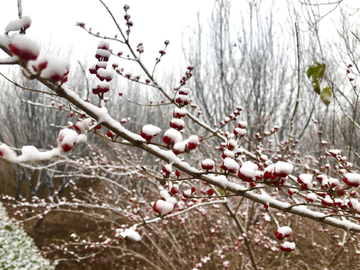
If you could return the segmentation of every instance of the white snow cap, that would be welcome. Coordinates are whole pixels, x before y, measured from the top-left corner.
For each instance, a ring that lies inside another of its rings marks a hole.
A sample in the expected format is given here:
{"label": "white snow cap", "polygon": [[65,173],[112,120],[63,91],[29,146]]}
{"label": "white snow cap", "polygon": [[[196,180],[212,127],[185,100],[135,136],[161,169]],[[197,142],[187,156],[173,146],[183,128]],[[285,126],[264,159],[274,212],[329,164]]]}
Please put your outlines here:
{"label": "white snow cap", "polygon": [[13,163],[17,162],[17,155],[8,145],[4,144],[0,144],[0,156],[8,161]]}
{"label": "white snow cap", "polygon": [[174,208],[174,204],[171,202],[162,200],[158,200],[154,205],[153,207],[155,211],[156,211],[162,215],[164,215],[168,214],[172,212]]}
{"label": "white snow cap", "polygon": [[257,171],[258,167],[257,165],[250,161],[247,161],[243,163],[240,169],[240,173],[246,177],[247,178],[252,178],[258,175]]}
{"label": "white snow cap", "polygon": [[230,171],[237,172],[239,168],[239,164],[233,159],[229,157],[226,157],[223,162],[223,166],[227,168],[226,169]]}
{"label": "white snow cap", "polygon": [[48,61],[47,62],[47,67],[42,71],[41,76],[42,77],[46,79],[51,79],[55,81],[58,81],[68,74],[70,66],[69,62],[66,60],[62,58],[56,56],[50,55],[46,55],[39,57],[38,62]]}
{"label": "white snow cap", "polygon": [[90,127],[91,123],[91,118],[88,118],[84,119],[82,121],[78,121],[74,126],[75,129],[80,131],[81,132],[85,132]]}
{"label": "white snow cap", "polygon": [[19,34],[15,34],[11,37],[11,41],[10,50],[12,52],[20,58],[22,58],[28,60],[35,60],[39,54],[40,52],[40,47],[36,42],[29,38],[23,35]]}
{"label": "white snow cap", "polygon": [[122,238],[128,238],[136,241],[140,241],[141,240],[141,236],[132,228],[128,229],[124,229],[126,230],[121,229],[117,229],[116,232],[117,235],[121,235]]}
{"label": "white snow cap", "polygon": [[283,226],[277,229],[278,234],[279,233],[283,236],[291,235],[292,233],[292,229],[290,227],[286,226]]}
{"label": "white snow cap", "polygon": [[161,131],[161,129],[159,127],[149,124],[145,125],[144,125],[142,129],[142,132],[148,136],[154,136],[160,133]]}
{"label": "white snow cap", "polygon": [[57,141],[60,147],[61,146],[64,151],[70,151],[77,141],[78,135],[76,131],[67,128],[60,130],[57,140]]}
{"label": "white snow cap", "polygon": [[274,172],[279,175],[279,176],[284,177],[292,173],[293,171],[293,165],[289,163],[280,161],[275,164]]}
{"label": "white snow cap", "polygon": [[287,241],[282,244],[281,245],[283,248],[291,250],[295,250],[296,246],[294,242],[289,242]]}
{"label": "white snow cap", "polygon": [[25,16],[21,19],[14,20],[9,22],[5,28],[5,33],[7,33],[11,31],[18,31],[23,28],[25,29],[29,28],[32,22],[31,18],[29,16]]}
{"label": "white snow cap", "polygon": [[178,131],[172,128],[171,128],[166,131],[165,132],[163,137],[163,141],[165,137],[170,139],[170,144],[174,144],[178,142],[181,142],[183,140],[182,137],[181,133]]}

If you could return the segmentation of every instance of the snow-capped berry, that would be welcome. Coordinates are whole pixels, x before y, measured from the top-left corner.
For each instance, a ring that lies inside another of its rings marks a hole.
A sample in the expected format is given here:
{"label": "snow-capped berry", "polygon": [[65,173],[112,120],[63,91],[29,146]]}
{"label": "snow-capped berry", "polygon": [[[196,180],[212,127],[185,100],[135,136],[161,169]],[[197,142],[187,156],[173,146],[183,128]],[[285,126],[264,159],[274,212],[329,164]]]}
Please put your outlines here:
{"label": "snow-capped berry", "polygon": [[74,125],[72,126],[78,131],[83,132],[87,130],[88,130],[91,124],[91,118],[87,118],[80,121],[79,121]]}
{"label": "snow-capped berry", "polygon": [[109,49],[110,46],[108,42],[104,41],[100,41],[98,45],[98,49],[106,50],[110,50]]}
{"label": "snow-capped berry", "polygon": [[328,151],[333,157],[339,156],[341,152],[341,150],[336,149],[332,149]]}
{"label": "snow-capped berry", "polygon": [[179,95],[188,95],[188,94],[190,90],[189,88],[184,87],[179,90]]}
{"label": "snow-capped berry", "polygon": [[317,195],[314,193],[308,193],[306,196],[306,201],[311,202],[315,201],[317,199]]}
{"label": "snow-capped berry", "polygon": [[31,26],[32,21],[30,17],[29,16],[25,16],[20,19],[11,21],[10,21],[6,27],[5,28],[5,32],[6,34],[10,32],[11,31],[18,31],[22,29],[26,30],[27,29]]}
{"label": "snow-capped berry", "polygon": [[177,118],[179,118],[183,117],[187,114],[187,110],[183,108],[175,108],[174,113],[173,111],[173,116]]}
{"label": "snow-capped berry", "polygon": [[176,195],[179,191],[179,186],[176,184],[174,184],[171,188],[170,192],[174,195]]}
{"label": "snow-capped berry", "polygon": [[294,250],[295,250],[296,246],[294,242],[289,242],[287,241],[285,242],[280,245],[280,249],[285,252],[290,252]]}
{"label": "snow-capped berry", "polygon": [[273,175],[273,173],[275,165],[272,164],[268,166],[264,169],[263,177],[266,179],[270,179],[275,180],[272,178],[275,178],[276,180],[277,176]]}
{"label": "snow-capped berry", "polygon": [[360,175],[356,173],[346,173],[343,178],[343,182],[346,184],[350,186],[358,187],[360,184]]}
{"label": "snow-capped berry", "polygon": [[280,161],[275,164],[274,171],[275,174],[281,177],[285,177],[292,173],[293,169],[293,165],[289,163]]}
{"label": "snow-capped berry", "polygon": [[322,205],[330,207],[333,206],[334,201],[333,201],[329,195],[326,195],[325,197],[321,202]]}
{"label": "snow-capped berry", "polygon": [[166,174],[164,175],[168,176],[170,175],[172,171],[172,167],[171,164],[167,164],[163,166],[162,171]]}
{"label": "snow-capped berry", "polygon": [[0,156],[10,162],[16,162],[17,156],[17,155],[8,145],[4,144],[0,144]]}
{"label": "snow-capped berry", "polygon": [[239,178],[247,182],[249,182],[259,174],[258,170],[257,172],[258,167],[257,165],[250,161],[245,161],[241,166],[238,173]]}
{"label": "snow-capped berry", "polygon": [[226,157],[223,162],[219,167],[226,171],[233,174],[237,173],[237,172],[239,169],[239,165],[234,159],[227,157]]}
{"label": "snow-capped berry", "polygon": [[290,227],[286,226],[281,226],[283,227],[279,227],[277,230],[276,229],[274,233],[278,240],[282,240],[285,237],[290,237],[292,233],[292,229]]}
{"label": "snow-capped berry", "polygon": [[185,123],[182,119],[174,118],[170,121],[170,127],[175,128],[173,129],[179,130],[179,131],[183,129],[185,125]]}
{"label": "snow-capped berry", "polygon": [[238,124],[238,128],[245,129],[247,128],[247,122],[245,121],[239,121]]}
{"label": "snow-capped berry", "polygon": [[192,135],[188,138],[187,143],[188,141],[187,146],[187,147],[189,150],[193,150],[196,149],[199,144],[199,139],[197,135]]}
{"label": "snow-capped berry", "polygon": [[109,59],[111,54],[110,51],[103,49],[97,49],[96,51],[95,58],[99,60],[100,61],[102,61],[107,62]]}
{"label": "snow-capped berry", "polygon": [[230,150],[233,150],[237,145],[236,141],[232,139],[230,139],[227,144],[227,148]]}
{"label": "snow-capped berry", "polygon": [[175,102],[181,106],[185,106],[189,104],[190,102],[190,98],[188,96],[184,95],[178,95],[175,100]]}
{"label": "snow-capped berry", "polygon": [[92,90],[93,94],[98,95],[96,94],[103,93],[109,92],[110,88],[110,86],[108,82],[98,82]]}
{"label": "snow-capped berry", "polygon": [[141,131],[140,136],[144,138],[145,140],[149,142],[150,141],[158,135],[161,131],[161,129],[160,128],[150,124],[143,126],[142,130]]}
{"label": "snow-capped berry", "polygon": [[111,130],[108,130],[106,134],[108,137],[113,138],[114,134]]}
{"label": "snow-capped berry", "polygon": [[42,71],[41,76],[41,77],[52,80],[52,81],[56,82],[60,81],[62,82],[66,82],[67,80],[67,76],[69,72],[70,65],[68,61],[62,58],[54,56],[46,55],[48,56],[44,56],[44,61],[46,58],[47,62],[47,67]]}
{"label": "snow-capped berry", "polygon": [[300,174],[297,179],[297,181],[301,186],[301,188],[306,190],[307,189],[311,189],[313,185],[312,184],[312,175],[308,174]]}
{"label": "snow-capped berry", "polygon": [[78,135],[78,134],[76,131],[66,128],[64,129],[63,129],[59,132],[57,140],[59,146],[66,152],[70,151],[75,145],[77,141]]}
{"label": "snow-capped berry", "polygon": [[246,129],[239,128],[235,128],[233,132],[236,136],[244,137],[245,136],[247,132]]}
{"label": "snow-capped berry", "polygon": [[100,79],[98,80],[102,81],[106,80],[108,82],[112,80],[114,75],[114,74],[113,70],[108,70],[103,68],[99,68],[96,73],[96,76]]}
{"label": "snow-capped berry", "polygon": [[225,150],[224,151],[222,155],[222,158],[225,159],[227,157],[234,159],[235,157],[235,153],[227,149]]}
{"label": "snow-capped berry", "polygon": [[40,50],[40,48],[37,43],[27,37],[23,35],[17,35],[13,37],[9,48],[12,53],[17,56],[21,59],[27,61],[32,60],[36,60],[39,54]]}
{"label": "snow-capped berry", "polygon": [[186,148],[186,143],[185,141],[182,141],[178,142],[173,145],[173,149],[172,150],[175,155],[181,154],[181,153],[185,152]]}
{"label": "snow-capped berry", "polygon": [[157,213],[162,214],[160,215],[165,215],[169,214],[173,211],[174,207],[174,204],[170,202],[162,200],[158,200],[153,206],[153,210]]}
{"label": "snow-capped berry", "polygon": [[163,142],[169,145],[173,145],[177,142],[183,141],[182,140],[182,136],[180,132],[172,128],[171,128],[166,131],[165,132],[163,136]]}
{"label": "snow-capped berry", "polygon": [[206,159],[202,161],[202,169],[207,170],[212,170],[214,168],[215,162],[213,160],[209,159]]}

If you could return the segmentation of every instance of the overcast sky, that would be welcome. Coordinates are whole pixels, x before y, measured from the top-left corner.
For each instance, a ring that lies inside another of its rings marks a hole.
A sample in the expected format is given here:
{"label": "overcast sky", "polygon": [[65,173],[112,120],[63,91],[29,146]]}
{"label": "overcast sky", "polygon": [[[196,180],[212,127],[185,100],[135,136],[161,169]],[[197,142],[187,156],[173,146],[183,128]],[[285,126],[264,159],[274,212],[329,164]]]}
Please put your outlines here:
{"label": "overcast sky", "polygon": [[[114,36],[117,32],[111,19],[106,10],[98,0],[24,0],[23,5],[23,14],[30,16],[33,22],[27,32],[28,36],[40,41],[44,47],[49,47],[53,50],[63,49],[61,53],[65,54],[70,48],[73,52],[72,59],[77,58],[81,61],[87,54],[93,54],[100,39],[91,36],[75,25],[77,21],[85,22],[87,27],[92,27],[93,31],[109,36]],[[181,32],[189,27],[193,27],[196,22],[196,11],[201,11],[202,22],[206,23],[207,17],[212,11],[213,1],[203,1],[185,0],[179,1],[157,0],[132,0],[128,1],[114,0],[104,0],[119,21],[120,27],[125,25],[123,5],[130,4],[129,13],[134,24],[130,38],[136,48],[137,42],[143,42],[145,49],[144,57],[155,59],[158,55],[158,51],[164,47],[164,40],[170,40],[167,54],[168,58],[177,59],[181,50]],[[0,11],[0,28],[4,29],[7,23],[11,20],[17,19],[17,0],[12,0],[2,4]],[[116,51],[123,50],[120,45],[112,48]]]}
{"label": "overcast sky", "polygon": [[[86,26],[91,26],[94,31],[109,36],[114,36],[117,32],[111,19],[106,10],[98,0],[23,0],[23,14],[31,17],[33,21],[32,25],[26,34],[40,42],[44,52],[49,51],[66,56],[68,52],[72,52],[72,62],[79,60],[83,62],[87,55],[93,55],[99,39],[91,36],[75,25],[77,21],[85,22]],[[214,0],[108,0],[104,0],[118,20],[121,27],[125,25],[123,7],[125,3],[130,5],[129,13],[134,24],[131,35],[132,44],[136,47],[138,42],[143,42],[145,50],[144,59],[150,64],[158,55],[158,51],[164,47],[163,43],[165,39],[171,40],[166,56],[162,62],[162,66],[169,65],[178,67],[182,57],[181,52],[182,32],[196,27],[197,12],[200,11],[201,23],[206,27],[210,17]],[[2,0],[0,11],[0,28],[4,29],[8,22],[18,18],[17,0],[8,1]],[[233,0],[231,13],[237,15],[247,7],[247,0]],[[360,0],[344,0],[343,5],[349,5],[353,7],[360,7]],[[274,0],[277,5],[286,5],[286,0]],[[273,0],[262,0],[262,6],[270,5]],[[112,46],[115,52],[124,49],[120,46]],[[230,23],[237,24],[236,19]],[[281,13],[276,16],[281,17]]]}

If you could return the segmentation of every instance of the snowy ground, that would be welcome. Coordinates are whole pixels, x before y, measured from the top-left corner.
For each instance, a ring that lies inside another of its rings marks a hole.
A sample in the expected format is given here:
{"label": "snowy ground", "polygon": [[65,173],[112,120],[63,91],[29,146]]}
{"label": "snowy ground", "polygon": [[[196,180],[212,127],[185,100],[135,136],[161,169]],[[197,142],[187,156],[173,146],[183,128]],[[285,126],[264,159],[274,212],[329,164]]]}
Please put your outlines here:
{"label": "snowy ground", "polygon": [[48,270],[55,269],[55,266],[50,264],[50,262],[42,257],[34,243],[32,238],[28,237],[24,231],[20,229],[11,222],[8,217],[5,210],[0,201],[0,269],[9,269],[24,270],[28,269],[35,270]]}

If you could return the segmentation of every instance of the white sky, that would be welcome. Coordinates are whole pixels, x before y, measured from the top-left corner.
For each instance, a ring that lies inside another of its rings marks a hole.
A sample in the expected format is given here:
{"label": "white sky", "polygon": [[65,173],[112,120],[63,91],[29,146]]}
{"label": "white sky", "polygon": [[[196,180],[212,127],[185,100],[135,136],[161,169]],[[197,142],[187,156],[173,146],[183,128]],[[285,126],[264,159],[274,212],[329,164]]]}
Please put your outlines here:
{"label": "white sky", "polygon": [[[93,31],[113,37],[117,32],[111,19],[106,10],[98,0],[23,0],[23,14],[30,16],[33,22],[26,35],[42,42],[42,47],[49,47],[53,50],[63,49],[61,53],[65,55],[71,47],[73,51],[72,57],[82,61],[87,54],[93,55],[100,39],[91,36],[75,25],[77,21],[85,22],[87,27],[92,27]],[[181,31],[185,30],[188,26],[192,27],[196,22],[196,12],[200,10],[206,24],[205,14],[211,14],[213,0],[203,1],[185,0],[179,1],[157,0],[129,0],[125,1],[117,0],[104,0],[116,17],[120,25],[125,30],[124,12],[123,7],[125,3],[130,5],[129,13],[134,24],[130,38],[135,48],[139,41],[144,43],[145,52],[144,56],[154,60],[158,55],[158,51],[164,48],[164,40],[170,40],[170,44],[163,62],[170,58],[174,59],[179,58],[181,49]],[[18,18],[17,7],[17,1],[0,0],[7,3],[1,5],[0,14],[0,29],[4,29],[8,22]],[[113,46],[114,52],[125,50],[120,46]]]}
{"label": "white sky", "polygon": [[[67,52],[72,51],[72,64],[78,60],[84,64],[86,57],[90,65],[95,58],[87,58],[87,56],[92,56],[100,39],[91,36],[75,25],[77,21],[81,21],[92,27],[93,31],[113,37],[117,32],[111,19],[106,10],[98,0],[23,0],[23,14],[31,17],[33,21],[32,25],[26,34],[40,42],[44,51],[50,50],[51,53],[67,56]],[[128,3],[130,7],[129,13],[134,24],[132,28],[131,40],[134,47],[140,42],[144,43],[145,52],[143,58],[148,64],[152,63],[158,55],[158,51],[164,47],[163,43],[165,39],[170,40],[170,45],[167,50],[167,54],[160,65],[178,68],[182,58],[181,49],[182,36],[180,32],[195,28],[197,17],[196,13],[200,11],[201,23],[206,27],[213,7],[213,0],[104,0],[118,20],[121,27],[125,25],[123,5]],[[17,0],[0,0],[1,5],[0,12],[0,34],[10,20],[18,19]],[[231,12],[236,15],[247,6],[247,0],[233,0]],[[360,7],[360,0],[344,0],[343,5],[350,5]],[[115,52],[125,49],[119,44],[119,46],[112,46]],[[286,0],[274,0],[276,4],[283,3],[281,7],[285,7]],[[263,0],[261,5],[271,5],[272,0]],[[234,20],[233,24],[239,23]]]}

